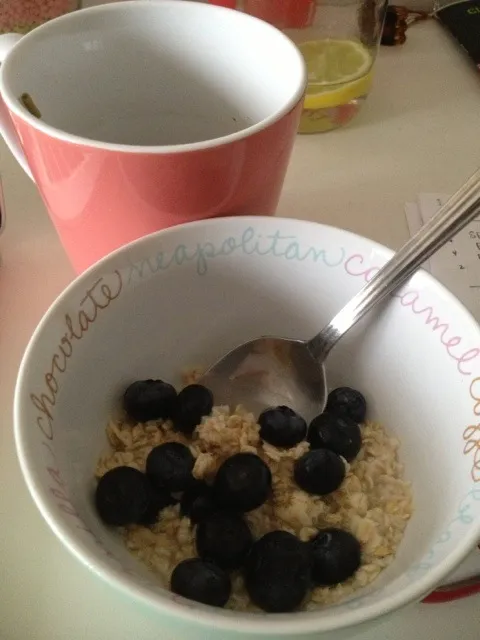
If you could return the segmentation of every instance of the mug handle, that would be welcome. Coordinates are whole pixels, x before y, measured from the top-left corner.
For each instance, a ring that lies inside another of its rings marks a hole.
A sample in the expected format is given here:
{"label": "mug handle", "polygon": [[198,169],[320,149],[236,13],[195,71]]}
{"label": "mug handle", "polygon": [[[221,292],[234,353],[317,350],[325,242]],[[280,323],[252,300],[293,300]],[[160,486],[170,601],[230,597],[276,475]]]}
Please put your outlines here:
{"label": "mug handle", "polygon": [[[2,98],[0,96],[0,134],[4,139],[10,150],[20,165],[30,178],[33,180],[33,177],[18,136],[6,106]],[[21,34],[9,33],[0,35],[0,64],[4,61],[8,53],[21,38]]]}

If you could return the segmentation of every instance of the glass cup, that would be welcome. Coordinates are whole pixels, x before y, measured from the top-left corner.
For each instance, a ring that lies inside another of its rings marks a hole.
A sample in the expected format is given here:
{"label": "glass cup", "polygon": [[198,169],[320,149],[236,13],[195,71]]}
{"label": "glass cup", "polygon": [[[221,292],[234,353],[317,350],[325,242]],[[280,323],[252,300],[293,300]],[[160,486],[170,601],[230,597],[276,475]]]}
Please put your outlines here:
{"label": "glass cup", "polygon": [[329,131],[347,124],[358,112],[368,95],[372,84],[374,64],[382,32],[385,13],[388,4],[388,0],[245,0],[237,6],[249,13],[267,21],[282,29],[299,47],[307,61],[309,81],[299,131],[301,133],[313,133]]}
{"label": "glass cup", "polygon": [[0,0],[0,34],[13,32],[16,33],[26,33],[47,21],[65,14],[80,8],[81,0]]}

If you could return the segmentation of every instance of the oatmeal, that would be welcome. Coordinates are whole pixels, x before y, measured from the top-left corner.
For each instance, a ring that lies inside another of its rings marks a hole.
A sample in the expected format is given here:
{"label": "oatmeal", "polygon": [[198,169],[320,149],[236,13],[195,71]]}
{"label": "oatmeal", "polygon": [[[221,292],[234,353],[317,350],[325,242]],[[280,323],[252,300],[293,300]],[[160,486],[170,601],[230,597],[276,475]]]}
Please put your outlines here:
{"label": "oatmeal", "polygon": [[[315,586],[302,601],[302,608],[309,610],[341,601],[356,590],[369,584],[392,562],[412,512],[412,493],[410,485],[403,477],[403,468],[398,458],[399,442],[388,434],[382,425],[367,420],[362,424],[360,449],[349,463],[343,458],[342,476],[338,488],[323,495],[306,492],[295,480],[299,466],[306,455],[319,451],[305,439],[288,448],[275,446],[264,440],[256,417],[239,405],[232,411],[227,407],[213,407],[191,434],[176,430],[170,419],[150,420],[133,424],[125,419],[111,420],[107,427],[107,436],[112,449],[98,460],[96,475],[99,480],[109,471],[118,467],[130,467],[148,475],[147,460],[152,450],[168,443],[183,444],[182,464],[187,466],[196,480],[208,487],[213,485],[220,469],[238,454],[251,454],[258,459],[270,470],[271,490],[258,508],[241,510],[254,541],[271,532],[287,532],[303,542],[312,541],[320,530],[343,530],[361,548],[361,562],[351,577],[335,585],[325,580],[321,586]],[[180,496],[171,491],[174,499],[164,501],[159,511],[148,524],[129,524],[120,529],[128,549],[154,572],[168,589],[176,566],[198,556],[197,526],[184,513],[184,503],[171,504]],[[226,607],[237,610],[258,610],[249,597],[242,572],[235,566],[231,578],[231,588]],[[172,447],[160,449],[168,454]]]}

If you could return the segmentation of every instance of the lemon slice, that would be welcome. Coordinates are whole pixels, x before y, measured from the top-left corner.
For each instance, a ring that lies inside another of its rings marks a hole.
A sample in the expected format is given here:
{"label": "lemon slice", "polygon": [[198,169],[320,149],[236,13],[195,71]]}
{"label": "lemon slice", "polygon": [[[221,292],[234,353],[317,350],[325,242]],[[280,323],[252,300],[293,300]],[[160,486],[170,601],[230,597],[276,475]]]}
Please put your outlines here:
{"label": "lemon slice", "polygon": [[313,110],[333,107],[347,103],[368,93],[372,80],[372,56],[368,49],[356,40],[324,39],[323,40],[309,41],[300,44],[299,48],[303,55],[307,65],[308,75],[308,86],[304,104],[304,108]]}

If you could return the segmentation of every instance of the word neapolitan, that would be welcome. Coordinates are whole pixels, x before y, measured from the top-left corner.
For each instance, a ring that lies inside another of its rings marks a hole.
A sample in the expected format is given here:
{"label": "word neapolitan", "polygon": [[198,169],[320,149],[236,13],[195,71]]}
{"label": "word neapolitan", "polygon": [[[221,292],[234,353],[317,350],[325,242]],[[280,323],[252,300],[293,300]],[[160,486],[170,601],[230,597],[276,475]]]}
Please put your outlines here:
{"label": "word neapolitan", "polygon": [[[459,372],[463,375],[467,376],[473,373],[465,368],[465,364],[479,357],[480,355],[480,348],[471,348],[466,350],[462,343],[462,337],[451,334],[451,329],[449,323],[440,319],[431,305],[425,305],[421,300],[421,292],[409,289],[405,291],[402,290],[394,295],[404,307],[410,307],[414,314],[420,316],[424,319],[426,325],[432,328],[432,331],[438,331],[441,343],[445,348],[449,356],[456,361],[456,365]],[[376,266],[371,267],[365,266],[365,258],[359,254],[354,254],[347,259],[344,266],[347,273],[353,276],[361,277],[368,283],[381,268]]]}
{"label": "word neapolitan", "polygon": [[49,367],[44,376],[45,388],[37,394],[31,393],[30,396],[33,404],[39,411],[36,422],[39,429],[48,440],[53,440],[53,417],[52,410],[55,406],[59,387],[59,378],[67,369],[69,360],[72,356],[75,343],[81,340],[100,314],[110,306],[119,296],[123,287],[122,277],[119,271],[115,271],[112,275],[112,282],[107,282],[106,277],[100,278],[88,289],[84,298],[80,301],[79,308],[73,317],[69,314],[65,314],[65,324],[66,330],[60,339],[57,347],[51,358]]}
{"label": "word neapolitan", "polygon": [[257,234],[254,228],[248,226],[239,237],[229,236],[215,244],[211,242],[198,243],[192,247],[181,244],[170,251],[159,250],[155,255],[130,264],[130,268],[127,283],[131,282],[135,277],[140,278],[167,270],[171,267],[191,263],[196,264],[197,274],[204,276],[208,271],[209,262],[217,258],[230,256],[236,253],[255,256],[267,256],[300,262],[310,261],[322,263],[329,267],[336,267],[342,264],[345,258],[345,251],[342,247],[328,252],[324,249],[311,246],[306,248],[301,246],[296,236],[282,235],[279,230],[272,234],[264,235]]}

